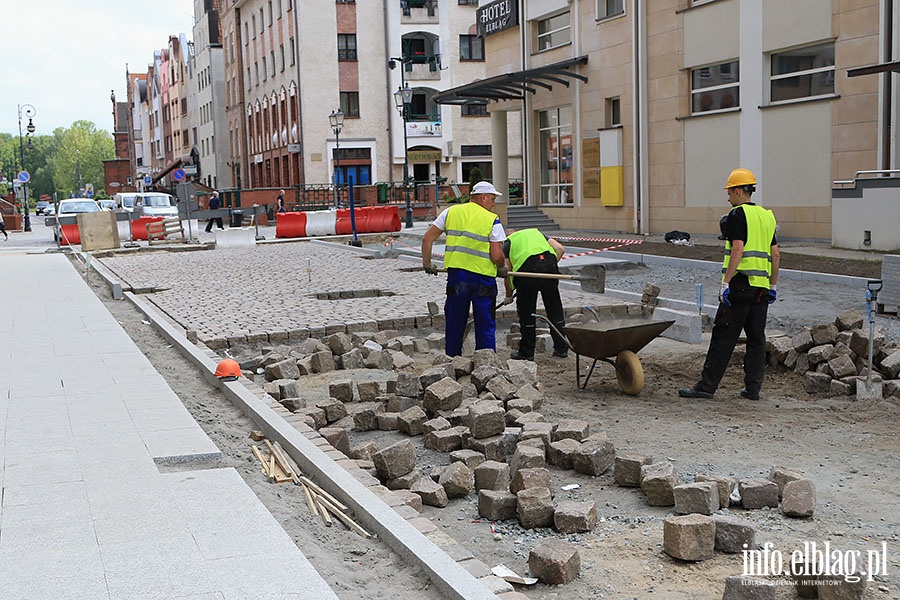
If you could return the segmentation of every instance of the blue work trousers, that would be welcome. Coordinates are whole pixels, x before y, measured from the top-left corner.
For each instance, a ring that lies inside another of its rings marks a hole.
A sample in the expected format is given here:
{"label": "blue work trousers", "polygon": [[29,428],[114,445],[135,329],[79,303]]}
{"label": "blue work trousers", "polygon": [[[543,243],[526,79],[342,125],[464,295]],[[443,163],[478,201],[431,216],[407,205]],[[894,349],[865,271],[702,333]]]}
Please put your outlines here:
{"label": "blue work trousers", "polygon": [[447,297],[445,304],[445,351],[449,357],[461,355],[470,306],[474,315],[474,322],[476,341],[476,349],[489,348],[496,351],[495,333],[496,329],[495,312],[495,305],[497,294],[497,286],[495,278],[452,267],[448,270]]}

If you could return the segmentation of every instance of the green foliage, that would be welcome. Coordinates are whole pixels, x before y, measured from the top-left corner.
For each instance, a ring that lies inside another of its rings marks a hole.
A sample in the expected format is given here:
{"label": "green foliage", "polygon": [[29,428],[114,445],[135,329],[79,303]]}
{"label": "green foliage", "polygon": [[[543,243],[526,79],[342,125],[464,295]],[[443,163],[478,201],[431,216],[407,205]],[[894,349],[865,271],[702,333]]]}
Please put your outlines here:
{"label": "green foliage", "polygon": [[[0,177],[14,178],[21,169],[20,160],[24,157],[24,167],[32,177],[28,185],[31,201],[43,194],[52,195],[57,192],[60,198],[68,197],[78,190],[78,167],[80,162],[82,183],[94,183],[95,197],[106,197],[106,192],[103,188],[104,182],[103,160],[114,158],[115,154],[114,141],[108,132],[96,129],[95,124],[85,121],[77,121],[69,128],[58,128],[50,135],[23,136],[21,147],[18,135],[0,133]],[[28,140],[33,145],[32,149],[27,149]]]}
{"label": "green foliage", "polygon": [[469,184],[469,190],[476,184],[484,179],[481,170],[476,166],[471,169],[468,182]]}

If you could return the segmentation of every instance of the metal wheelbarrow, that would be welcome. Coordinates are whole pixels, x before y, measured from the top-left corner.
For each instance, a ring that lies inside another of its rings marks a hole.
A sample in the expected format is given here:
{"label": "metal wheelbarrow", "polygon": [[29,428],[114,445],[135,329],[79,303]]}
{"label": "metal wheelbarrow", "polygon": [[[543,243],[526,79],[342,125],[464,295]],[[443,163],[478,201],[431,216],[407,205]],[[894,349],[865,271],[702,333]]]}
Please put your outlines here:
{"label": "metal wheelbarrow", "polygon": [[[580,323],[567,326],[561,331],[546,318],[540,315],[533,315],[549,325],[551,329],[562,336],[568,346],[576,355],[576,386],[585,389],[598,361],[604,361],[615,368],[618,385],[623,392],[630,395],[638,395],[644,387],[644,372],[636,353],[673,324],[674,320],[662,321],[636,318],[630,319],[614,319],[601,322]],[[582,385],[580,371],[580,357],[583,355],[594,359]]]}

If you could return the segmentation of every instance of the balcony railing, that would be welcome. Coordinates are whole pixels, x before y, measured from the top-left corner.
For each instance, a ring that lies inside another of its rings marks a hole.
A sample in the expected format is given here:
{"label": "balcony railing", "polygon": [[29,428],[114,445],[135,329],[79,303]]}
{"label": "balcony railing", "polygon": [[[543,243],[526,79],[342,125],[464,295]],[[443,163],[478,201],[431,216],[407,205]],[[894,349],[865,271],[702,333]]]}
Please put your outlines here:
{"label": "balcony railing", "polygon": [[404,16],[412,16],[412,9],[426,9],[429,17],[435,16],[437,11],[437,0],[400,0],[401,8]]}

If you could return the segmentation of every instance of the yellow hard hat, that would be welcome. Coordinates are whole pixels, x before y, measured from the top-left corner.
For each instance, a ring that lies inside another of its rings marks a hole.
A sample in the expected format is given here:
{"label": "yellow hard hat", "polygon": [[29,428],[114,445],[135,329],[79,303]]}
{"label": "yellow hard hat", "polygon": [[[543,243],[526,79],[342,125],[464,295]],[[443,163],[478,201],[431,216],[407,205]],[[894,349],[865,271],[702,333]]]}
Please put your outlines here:
{"label": "yellow hard hat", "polygon": [[756,185],[757,183],[752,172],[746,169],[740,168],[732,170],[727,180],[726,186],[722,189],[727,189],[749,185]]}

